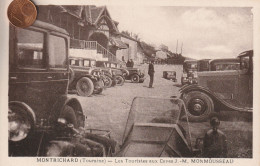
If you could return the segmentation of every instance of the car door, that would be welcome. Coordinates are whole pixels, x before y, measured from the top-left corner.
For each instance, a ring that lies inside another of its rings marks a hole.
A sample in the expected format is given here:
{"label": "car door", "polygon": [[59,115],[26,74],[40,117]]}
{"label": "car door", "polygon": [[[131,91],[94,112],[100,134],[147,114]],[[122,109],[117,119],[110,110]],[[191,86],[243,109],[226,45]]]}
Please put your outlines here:
{"label": "car door", "polygon": [[10,52],[9,56],[10,60],[9,79],[9,101],[17,101],[24,102],[32,108],[36,114],[37,120],[46,115],[44,110],[48,109],[49,101],[52,100],[46,92],[50,86],[48,80],[49,75],[48,71],[46,46],[47,32],[38,28],[32,27],[27,29],[15,28],[11,26],[10,31]]}
{"label": "car door", "polygon": [[49,89],[49,96],[51,96],[51,98],[56,98],[61,96],[67,94],[67,89],[69,76],[68,69],[69,64],[68,63],[68,41],[67,37],[59,34],[51,33],[48,38],[48,74],[47,78],[50,86]]}

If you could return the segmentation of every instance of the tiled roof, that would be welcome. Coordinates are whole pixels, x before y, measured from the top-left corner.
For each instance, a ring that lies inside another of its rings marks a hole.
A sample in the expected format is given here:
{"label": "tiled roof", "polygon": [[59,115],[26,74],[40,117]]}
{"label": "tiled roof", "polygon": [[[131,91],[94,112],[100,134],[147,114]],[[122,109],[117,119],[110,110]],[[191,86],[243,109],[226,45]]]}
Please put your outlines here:
{"label": "tiled roof", "polygon": [[81,18],[82,10],[83,10],[83,6],[64,6],[66,5],[60,7],[65,11],[62,12],[67,12],[72,15],[78,18]]}
{"label": "tiled roof", "polygon": [[99,7],[91,8],[91,13],[92,23],[96,23],[98,18],[99,18],[103,11],[104,11],[105,7],[103,6],[101,7]]}

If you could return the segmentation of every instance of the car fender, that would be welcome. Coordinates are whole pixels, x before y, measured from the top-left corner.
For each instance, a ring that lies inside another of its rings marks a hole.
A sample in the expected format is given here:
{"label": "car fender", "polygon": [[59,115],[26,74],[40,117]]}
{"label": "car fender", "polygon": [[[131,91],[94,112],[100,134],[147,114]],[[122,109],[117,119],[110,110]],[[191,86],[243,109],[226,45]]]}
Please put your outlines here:
{"label": "car fender", "polygon": [[77,118],[78,124],[80,127],[84,127],[85,117],[83,113],[83,110],[80,103],[78,99],[74,98],[70,98],[65,95],[62,95],[56,102],[52,108],[51,111],[50,116],[49,118],[51,123],[56,122],[59,117],[61,112],[64,108],[67,105],[73,108],[74,111]]}
{"label": "car fender", "polygon": [[29,115],[35,127],[36,121],[36,116],[33,110],[30,106],[23,102],[19,101],[12,101],[10,102],[9,103],[9,107],[11,106],[15,106],[20,107],[23,111],[24,109],[25,113]]}
{"label": "car fender", "polygon": [[209,89],[205,87],[197,85],[198,84],[192,85],[184,85],[184,86],[180,88],[181,97],[183,100],[185,93],[192,91],[198,91],[202,92],[206,94],[213,100],[216,110],[217,111],[219,111],[221,109],[232,111],[239,111],[246,112],[250,112],[251,110],[246,108],[238,107],[231,104],[222,99]]}
{"label": "car fender", "polygon": [[124,75],[127,76],[129,75],[129,71],[125,69],[121,68],[122,72],[126,74]]}

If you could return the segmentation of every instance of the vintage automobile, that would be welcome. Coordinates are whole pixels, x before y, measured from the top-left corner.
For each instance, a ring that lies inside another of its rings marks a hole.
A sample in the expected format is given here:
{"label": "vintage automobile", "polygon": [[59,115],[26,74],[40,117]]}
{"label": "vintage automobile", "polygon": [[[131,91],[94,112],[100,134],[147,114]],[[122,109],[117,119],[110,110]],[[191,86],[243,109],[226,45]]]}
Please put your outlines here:
{"label": "vintage automobile", "polygon": [[242,53],[238,56],[240,62],[240,66],[239,70],[231,70],[211,71],[199,72],[198,83],[197,85],[189,85],[185,86],[180,89],[181,97],[184,101],[186,105],[188,112],[188,116],[190,120],[196,121],[200,121],[205,120],[213,113],[218,112],[222,110],[241,111],[252,112],[253,92],[253,50],[249,50]]}
{"label": "vintage automobile", "polygon": [[68,59],[69,37],[68,33],[64,30],[53,25],[39,21],[35,21],[33,25],[25,29],[15,27],[10,24],[9,63],[9,98],[8,121],[8,134],[9,156],[93,156],[108,156],[110,151],[114,149],[114,142],[106,136],[93,133],[83,130],[85,119],[80,102],[75,98],[71,98],[67,97],[69,78],[69,63]]}
{"label": "vintage automobile", "polygon": [[[113,83],[113,81],[112,70],[105,70],[102,68],[96,66],[96,60],[94,59],[88,58],[84,58],[84,61],[89,61],[89,63],[92,68],[99,69],[101,71],[101,75],[100,76],[104,84],[104,87],[107,88],[111,87]],[[116,84],[115,82],[114,84]]]}
{"label": "vintage automobile", "polygon": [[104,83],[102,79],[102,74],[100,69],[96,68],[95,67],[93,63],[94,62],[84,58],[78,57],[69,57],[70,67],[69,89],[69,90],[73,90],[76,89],[78,95],[83,96],[89,96],[93,94],[98,94],[102,93],[104,87]]}
{"label": "vintage automobile", "polygon": [[128,73],[125,69],[119,68],[117,67],[117,63],[108,61],[97,61],[96,65],[98,65],[96,66],[102,68],[102,70],[111,70],[113,78],[113,84],[111,85],[117,85],[122,86],[124,84],[125,80],[125,75],[129,74]]}
{"label": "vintage automobile", "polygon": [[174,80],[172,81],[177,82],[176,73],[175,71],[163,71],[163,78],[170,80]]}
{"label": "vintage automobile", "polygon": [[125,79],[127,80],[131,80],[131,82],[136,83],[143,83],[145,79],[145,75],[143,71],[142,71],[138,68],[127,67],[126,69],[129,73],[130,74],[126,76]]}
{"label": "vintage automobile", "polygon": [[198,60],[198,65],[197,63],[198,68],[198,72],[205,71],[209,71],[210,69],[209,63],[211,59],[200,59],[202,60]]}
{"label": "vintage automobile", "polygon": [[197,82],[197,77],[198,61],[196,60],[185,60],[183,64],[183,73],[181,79],[181,83],[182,85],[191,84],[196,84]]}
{"label": "vintage automobile", "polygon": [[163,98],[141,97],[136,97],[133,101],[127,120],[122,140],[122,144],[120,146],[120,151],[115,155],[118,157],[192,157],[197,156],[200,152],[199,148],[195,148],[196,145],[191,142],[198,142],[192,139],[190,134],[188,119],[181,120],[179,119],[186,115],[186,108],[183,101],[177,98]]}

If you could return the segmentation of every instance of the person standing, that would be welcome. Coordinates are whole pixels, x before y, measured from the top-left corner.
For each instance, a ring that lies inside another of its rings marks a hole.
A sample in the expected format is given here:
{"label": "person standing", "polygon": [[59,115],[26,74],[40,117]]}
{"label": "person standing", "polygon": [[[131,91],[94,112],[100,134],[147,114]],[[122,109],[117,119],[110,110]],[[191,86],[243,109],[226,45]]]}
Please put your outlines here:
{"label": "person standing", "polygon": [[205,134],[203,141],[203,145],[204,149],[203,151],[204,157],[213,158],[223,158],[227,157],[227,140],[225,134],[221,131],[218,128],[220,124],[220,122],[217,117],[213,117],[210,121],[210,125],[213,127]]}
{"label": "person standing", "polygon": [[130,67],[134,68],[132,67],[134,67],[134,63],[133,59],[130,59]]}
{"label": "person standing", "polygon": [[153,87],[154,75],[154,71],[155,73],[154,68],[154,61],[151,61],[149,65],[148,71],[148,75],[150,76],[149,88],[152,88]]}
{"label": "person standing", "polygon": [[128,60],[126,64],[126,67],[131,67],[131,63],[129,59]]}

